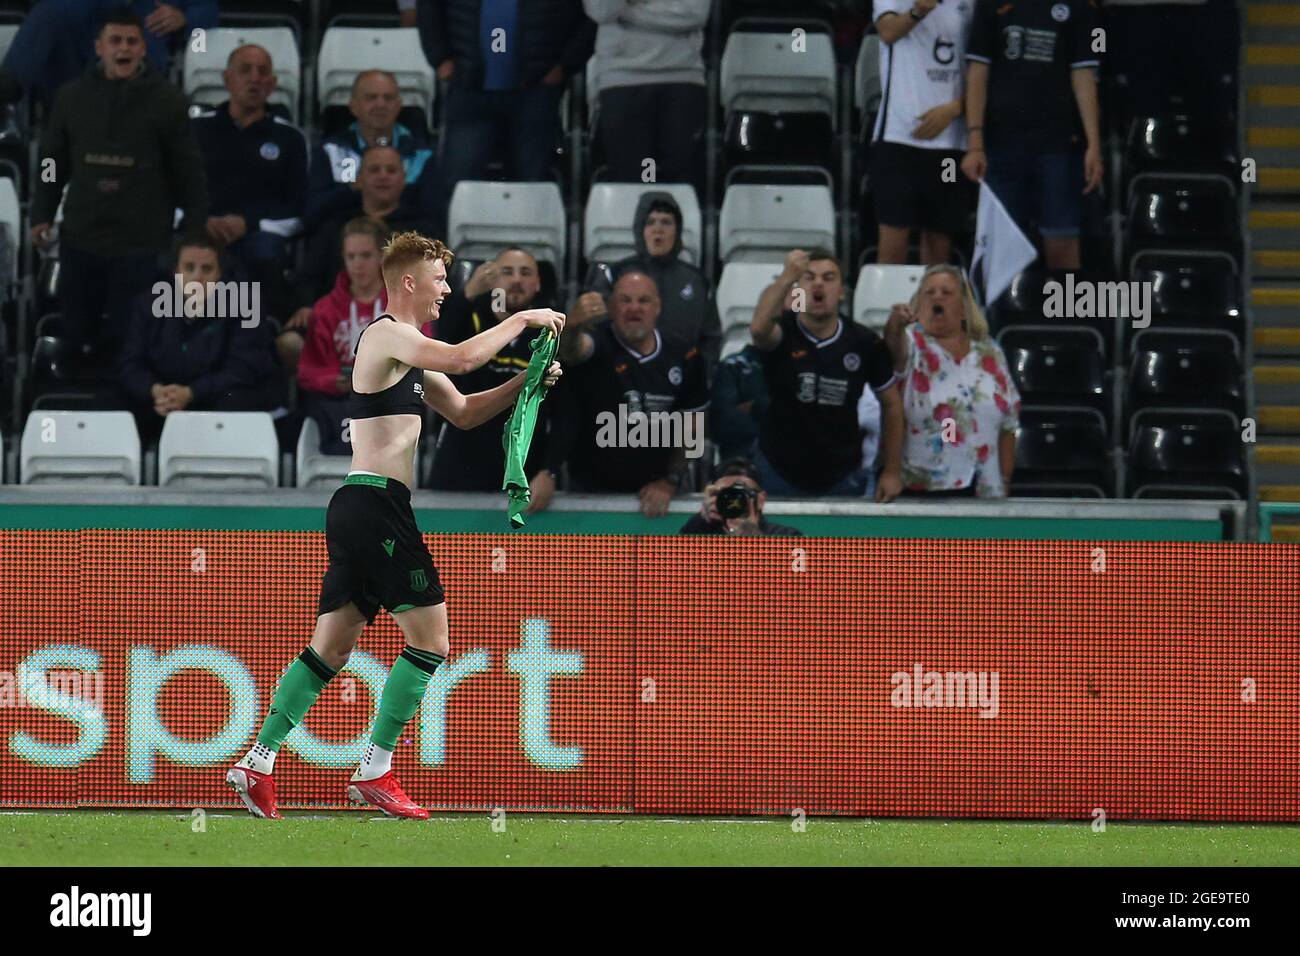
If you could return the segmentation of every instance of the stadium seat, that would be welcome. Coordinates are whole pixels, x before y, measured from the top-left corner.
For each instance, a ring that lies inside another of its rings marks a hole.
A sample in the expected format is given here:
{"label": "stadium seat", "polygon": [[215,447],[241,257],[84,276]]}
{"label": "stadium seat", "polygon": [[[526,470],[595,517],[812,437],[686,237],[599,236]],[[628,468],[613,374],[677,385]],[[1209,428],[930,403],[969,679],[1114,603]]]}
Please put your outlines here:
{"label": "stadium seat", "polygon": [[1174,406],[1224,408],[1239,415],[1244,410],[1245,400],[1242,359],[1238,340],[1226,331],[1201,329],[1165,330],[1150,329],[1138,332],[1131,343],[1127,387],[1127,408],[1130,415],[1145,408]]}
{"label": "stadium seat", "polygon": [[724,36],[734,31],[765,32],[780,29],[788,33],[791,28],[798,26],[808,31],[816,31],[831,34],[836,16],[836,0],[803,0],[793,7],[789,0],[721,0],[716,13],[710,20],[710,27],[718,27]]}
{"label": "stadium seat", "polygon": [[1015,453],[1016,465],[1010,492],[1012,496],[1029,496],[1105,498],[1110,496],[1113,484],[1108,456],[1107,427],[1102,412],[1089,408],[1042,406],[1024,406],[1019,417]]}
{"label": "stadium seat", "polygon": [[730,355],[740,352],[751,343],[752,339],[748,325],[733,327],[725,331],[721,349],[720,358],[725,358]]}
{"label": "stadium seat", "polygon": [[40,410],[29,412],[21,441],[20,479],[22,484],[52,484],[139,485],[141,472],[141,444],[133,414],[125,411],[62,411]]}
{"label": "stadium seat", "polygon": [[[1058,321],[1094,330],[1102,339],[1104,356],[1111,357],[1115,331],[1116,318],[1108,314],[1104,317],[1052,316],[1045,314],[1048,282],[1059,282],[1061,299],[1063,306],[1067,290],[1072,287],[1067,283],[1067,272],[1030,268],[1015,276],[1010,285],[987,312],[991,329],[996,333],[1013,326],[1025,324],[1035,325]],[[1084,282],[1097,284],[1113,281],[1100,273],[1072,271],[1073,288],[1079,288]]]}
{"label": "stadium seat", "polygon": [[1151,308],[1153,325],[1211,327],[1230,331],[1241,340],[1244,326],[1244,311],[1241,279],[1231,259],[1223,256],[1150,252],[1136,257],[1130,280],[1150,284],[1152,288]]}
{"label": "stadium seat", "polygon": [[1217,410],[1153,409],[1139,412],[1133,421],[1129,440],[1127,484],[1134,498],[1245,498],[1248,487],[1246,458],[1238,420],[1231,412]]}
{"label": "stadium seat", "polygon": [[1145,173],[1134,178],[1128,189],[1126,240],[1126,259],[1131,273],[1134,256],[1141,251],[1179,249],[1218,251],[1229,255],[1239,262],[1241,257],[1240,215],[1234,186],[1222,176]]}
{"label": "stadium seat", "polygon": [[21,278],[18,271],[19,255],[25,236],[25,231],[22,227],[22,221],[16,184],[12,179],[0,177],[0,226],[8,231],[10,258],[8,273],[16,282]]}
{"label": "stadium seat", "polygon": [[301,60],[294,32],[287,25],[255,28],[217,27],[206,32],[206,52],[195,52],[187,48],[183,68],[183,88],[192,103],[214,107],[230,97],[222,79],[229,56],[235,49],[246,44],[255,44],[264,48],[271,57],[277,84],[268,101],[271,107],[280,106],[292,122],[298,123],[301,85]]}
{"label": "stadium seat", "polygon": [[301,46],[310,13],[311,0],[220,0],[219,21],[222,27],[253,27],[282,26],[291,29]]}
{"label": "stadium seat", "polygon": [[[854,105],[864,124],[879,108],[883,95],[880,72],[880,37],[876,34],[865,34],[862,39],[855,65],[854,78]],[[866,133],[869,139],[870,131]]]}
{"label": "stadium seat", "polygon": [[854,290],[852,312],[854,321],[877,330],[883,329],[893,305],[900,303],[909,303],[918,290],[925,266],[868,264],[861,267]]}
{"label": "stadium seat", "polygon": [[803,49],[796,49],[796,39],[790,31],[775,33],[733,32],[727,38],[720,66],[721,104],[725,112],[739,111],[784,112],[819,112],[836,117],[837,66],[831,36],[821,33],[802,34]]}
{"label": "stadium seat", "polygon": [[319,108],[322,113],[330,107],[346,106],[351,97],[351,90],[357,74],[380,66],[395,76],[404,107],[416,107],[422,112],[424,129],[428,129],[431,123],[436,92],[436,78],[423,53],[416,28],[383,28],[331,27],[324,32],[317,60],[317,91]]}
{"label": "stadium seat", "polygon": [[726,190],[719,218],[719,253],[724,264],[735,262],[782,262],[791,249],[825,247],[834,251],[836,222],[830,189],[824,186],[780,186],[734,185]]}
{"label": "stadium seat", "polygon": [[20,27],[19,23],[4,23],[0,25],[0,60],[3,60],[13,42],[14,38],[17,34]]}
{"label": "stadium seat", "polygon": [[166,418],[159,443],[159,485],[163,487],[183,487],[217,489],[272,488],[278,485],[279,463],[279,445],[271,416],[264,412],[198,412],[183,411],[170,413]]}
{"label": "stadium seat", "polygon": [[739,170],[762,170],[761,183],[806,182],[832,184],[837,157],[834,151],[831,117],[820,112],[763,112],[748,110],[734,110],[727,113],[724,126],[722,158],[726,187],[736,181]]}
{"label": "stadium seat", "polygon": [[451,243],[458,255],[479,259],[494,258],[505,246],[516,245],[526,249],[538,259],[552,263],[561,275],[564,271],[564,255],[567,233],[565,210],[558,185],[554,183],[517,183],[462,181],[456,185],[451,199],[448,230]]}
{"label": "stadium seat", "polygon": [[1234,144],[1235,130],[1226,126],[1223,118],[1184,114],[1134,117],[1131,122],[1124,151],[1121,195],[1125,194],[1129,181],[1138,174],[1155,172],[1178,173],[1204,173],[1230,177],[1239,176],[1240,166]]}
{"label": "stadium seat", "polygon": [[726,336],[734,329],[744,329],[744,341],[748,343],[748,330],[753,316],[753,312],[764,289],[778,278],[783,268],[781,264],[752,263],[731,263],[723,268],[716,291],[715,301],[721,327]]}
{"label": "stadium seat", "polygon": [[325,455],[320,452],[320,433],[316,421],[308,415],[304,419],[296,449],[295,486],[301,488],[333,488],[339,486],[350,470],[351,457],[347,455]]}
{"label": "stadium seat", "polygon": [[1003,330],[996,338],[1004,352],[1009,370],[1025,405],[1082,405],[1107,412],[1107,371],[1102,337],[1093,329],[1084,326],[1016,325]]}
{"label": "stadium seat", "polygon": [[693,186],[686,184],[667,184],[599,183],[592,186],[588,195],[584,217],[583,240],[584,257],[590,262],[615,262],[635,254],[634,222],[636,209],[642,193],[658,191],[671,193],[682,211],[682,259],[698,266],[703,262],[702,243],[703,232],[701,208]]}

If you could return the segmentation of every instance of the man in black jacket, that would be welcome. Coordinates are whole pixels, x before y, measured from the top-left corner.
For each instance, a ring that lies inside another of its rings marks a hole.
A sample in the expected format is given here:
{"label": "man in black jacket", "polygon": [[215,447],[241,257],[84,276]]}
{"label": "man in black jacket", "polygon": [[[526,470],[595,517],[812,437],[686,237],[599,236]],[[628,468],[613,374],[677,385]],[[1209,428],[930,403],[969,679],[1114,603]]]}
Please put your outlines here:
{"label": "man in black jacket", "polygon": [[461,180],[482,179],[498,144],[507,144],[512,178],[519,181],[547,180],[547,170],[560,134],[559,103],[568,79],[583,69],[594,48],[595,24],[585,17],[580,0],[420,0],[417,7],[422,47],[440,79],[449,82],[445,135],[440,146],[436,222],[444,224],[454,185]]}
{"label": "man in black jacket", "polygon": [[[121,9],[109,15],[96,40],[97,63],[58,91],[41,143],[31,218],[31,241],[44,251],[55,241],[54,214],[67,186],[64,216],[58,235],[61,273],[59,290],[65,324],[73,341],[87,347],[95,339],[101,352],[115,352],[128,321],[131,300],[146,288],[171,242],[174,208],[183,209],[187,232],[205,228],[208,206],[203,163],[192,134],[183,93],[143,63],[145,47],[140,18]],[[110,317],[106,327],[99,319],[105,309]]]}
{"label": "man in black jacket", "polygon": [[[719,359],[722,342],[721,327],[710,285],[702,270],[681,259],[683,219],[680,207],[670,193],[654,190],[642,194],[635,214],[633,228],[637,254],[613,264],[612,269],[614,279],[629,271],[644,272],[655,281],[662,303],[658,326],[661,333],[674,349],[683,352],[699,347],[710,373]],[[573,312],[581,322],[593,321],[607,313],[603,295],[594,288],[598,274],[594,268],[585,285],[590,290],[579,297]]]}
{"label": "man in black jacket", "polygon": [[245,328],[246,318],[220,315],[223,297],[215,294],[212,284],[222,281],[218,250],[212,240],[200,238],[180,243],[174,268],[183,288],[182,313],[177,316],[172,282],[158,284],[157,294],[145,293],[136,300],[129,333],[118,363],[117,385],[120,391],[111,404],[128,407],[135,415],[143,444],[157,441],[167,414],[178,410],[272,411],[283,397],[284,382],[275,362],[269,323],[257,321]]}

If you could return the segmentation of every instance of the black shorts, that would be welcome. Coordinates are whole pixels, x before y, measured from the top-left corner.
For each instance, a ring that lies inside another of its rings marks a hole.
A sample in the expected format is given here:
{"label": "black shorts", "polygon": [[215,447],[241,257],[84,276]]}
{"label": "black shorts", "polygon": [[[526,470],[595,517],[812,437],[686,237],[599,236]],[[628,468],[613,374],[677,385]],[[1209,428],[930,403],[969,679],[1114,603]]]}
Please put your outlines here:
{"label": "black shorts", "polygon": [[[878,140],[870,146],[869,175],[878,223],[891,227],[926,230],[952,236],[967,231],[971,200],[969,182],[960,168],[963,155],[960,151],[927,149]],[[944,182],[944,159],[951,159],[955,182]]]}
{"label": "black shorts", "polygon": [[410,501],[410,490],[401,482],[378,476],[350,475],[331,498],[325,522],[329,564],[323,580],[318,605],[318,616],[353,602],[370,623],[382,605],[392,614],[418,606],[433,606],[445,602],[439,577],[415,520]]}

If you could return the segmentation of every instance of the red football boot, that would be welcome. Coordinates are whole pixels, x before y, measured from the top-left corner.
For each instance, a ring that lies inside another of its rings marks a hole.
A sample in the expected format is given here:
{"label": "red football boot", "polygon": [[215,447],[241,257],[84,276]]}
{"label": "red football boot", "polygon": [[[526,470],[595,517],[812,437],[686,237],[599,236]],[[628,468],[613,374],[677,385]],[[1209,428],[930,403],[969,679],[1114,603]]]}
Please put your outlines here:
{"label": "red football boot", "polygon": [[411,819],[429,819],[429,813],[409,799],[398,783],[393,773],[389,771],[379,778],[364,781],[354,778],[349,782],[348,793],[349,797],[353,802],[363,803],[376,807],[387,815]]}
{"label": "red football boot", "polygon": [[268,819],[283,819],[277,810],[275,786],[273,776],[235,765],[227,772],[226,781],[236,792],[248,810],[257,817]]}

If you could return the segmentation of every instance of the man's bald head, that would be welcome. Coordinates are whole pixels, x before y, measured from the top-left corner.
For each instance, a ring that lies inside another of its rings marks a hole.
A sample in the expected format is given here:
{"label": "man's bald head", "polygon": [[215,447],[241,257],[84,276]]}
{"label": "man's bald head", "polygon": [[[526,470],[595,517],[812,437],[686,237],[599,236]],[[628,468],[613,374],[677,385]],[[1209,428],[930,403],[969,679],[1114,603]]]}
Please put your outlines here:
{"label": "man's bald head", "polygon": [[622,274],[615,282],[610,302],[611,313],[615,330],[622,339],[633,347],[637,347],[649,336],[653,336],[661,308],[661,302],[657,286],[653,279],[645,273],[633,270]]}
{"label": "man's bald head", "polygon": [[228,58],[227,66],[223,74],[223,80],[233,106],[241,113],[256,113],[263,110],[276,85],[272,59],[264,48],[255,44],[245,44],[233,50]]}

